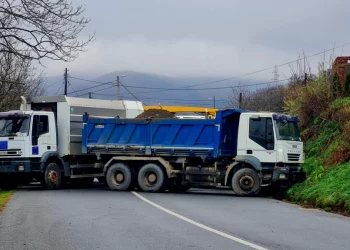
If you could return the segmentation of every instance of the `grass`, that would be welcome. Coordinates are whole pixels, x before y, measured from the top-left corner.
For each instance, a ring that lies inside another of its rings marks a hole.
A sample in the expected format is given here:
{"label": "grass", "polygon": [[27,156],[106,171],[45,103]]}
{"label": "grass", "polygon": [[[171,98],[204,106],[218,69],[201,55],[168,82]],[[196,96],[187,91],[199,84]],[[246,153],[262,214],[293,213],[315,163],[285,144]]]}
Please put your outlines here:
{"label": "grass", "polygon": [[0,212],[2,212],[5,207],[6,204],[10,199],[12,195],[15,191],[16,190],[2,191],[0,189]]}
{"label": "grass", "polygon": [[[305,182],[294,186],[288,191],[287,195],[290,200],[305,206],[309,206],[323,209],[327,211],[340,212],[350,215],[350,163],[342,164],[328,169],[323,167],[319,160],[311,158],[306,161],[305,168],[310,174]],[[312,168],[310,169],[311,164]]]}
{"label": "grass", "polygon": [[337,98],[330,106],[328,111],[330,116],[320,115],[328,119],[314,118],[312,126],[314,127],[309,127],[305,132],[312,136],[306,137],[305,145],[306,159],[303,167],[307,174],[307,178],[305,182],[293,186],[287,193],[287,198],[291,201],[307,207],[320,208],[328,212],[337,212],[346,215],[350,215],[350,170],[349,153],[350,141],[349,130],[346,129],[350,118],[350,97],[345,98]]}

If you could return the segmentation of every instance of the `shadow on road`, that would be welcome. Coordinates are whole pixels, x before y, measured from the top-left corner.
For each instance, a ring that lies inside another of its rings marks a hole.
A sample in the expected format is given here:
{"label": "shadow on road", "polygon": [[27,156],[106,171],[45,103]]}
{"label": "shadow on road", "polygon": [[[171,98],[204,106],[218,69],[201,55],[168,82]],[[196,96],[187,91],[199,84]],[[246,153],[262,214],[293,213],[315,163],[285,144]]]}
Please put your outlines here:
{"label": "shadow on road", "polygon": [[[254,199],[261,198],[274,198],[268,195],[263,195],[248,197],[244,197],[236,195],[231,189],[227,188],[212,188],[214,189],[206,188],[190,188],[187,192],[183,193],[174,193],[166,191],[162,193],[166,193],[170,195],[183,196],[213,196],[230,197],[249,198],[249,199],[256,198]],[[96,191],[100,190],[113,192],[118,193],[118,191],[114,191],[110,190],[106,184],[97,182],[95,181],[92,186],[86,187],[78,187],[74,185],[69,183],[64,185],[60,190],[96,190]],[[30,183],[26,185],[19,187],[18,190],[35,191],[42,191],[44,190],[39,183]],[[144,193],[151,194],[138,189],[133,190],[140,193]]]}

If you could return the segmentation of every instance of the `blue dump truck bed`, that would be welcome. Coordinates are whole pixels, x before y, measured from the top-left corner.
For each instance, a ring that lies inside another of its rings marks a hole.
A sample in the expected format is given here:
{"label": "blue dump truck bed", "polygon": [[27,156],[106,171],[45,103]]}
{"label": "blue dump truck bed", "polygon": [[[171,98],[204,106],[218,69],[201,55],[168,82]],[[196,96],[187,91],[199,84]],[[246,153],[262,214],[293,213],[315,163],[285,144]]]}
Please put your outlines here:
{"label": "blue dump truck bed", "polygon": [[237,150],[237,136],[239,120],[242,110],[228,110],[224,111],[218,111],[215,119],[199,119],[195,120],[179,119],[118,119],[114,118],[102,119],[84,116],[84,123],[82,143],[82,149],[83,153],[93,153],[140,156],[163,156],[167,157],[176,156],[209,158],[228,157],[236,156]]}

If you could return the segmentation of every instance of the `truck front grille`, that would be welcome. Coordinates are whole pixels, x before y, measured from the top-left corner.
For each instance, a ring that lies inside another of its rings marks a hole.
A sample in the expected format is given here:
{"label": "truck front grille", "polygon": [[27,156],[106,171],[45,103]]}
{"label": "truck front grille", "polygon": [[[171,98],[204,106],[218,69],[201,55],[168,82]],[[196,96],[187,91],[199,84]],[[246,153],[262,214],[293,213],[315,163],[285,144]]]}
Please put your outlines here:
{"label": "truck front grille", "polygon": [[0,150],[0,157],[11,156],[11,157],[14,156],[21,156],[22,153],[20,149],[11,149],[9,150]]}
{"label": "truck front grille", "polygon": [[300,160],[300,154],[287,154],[288,158],[288,161],[295,161],[296,162]]}

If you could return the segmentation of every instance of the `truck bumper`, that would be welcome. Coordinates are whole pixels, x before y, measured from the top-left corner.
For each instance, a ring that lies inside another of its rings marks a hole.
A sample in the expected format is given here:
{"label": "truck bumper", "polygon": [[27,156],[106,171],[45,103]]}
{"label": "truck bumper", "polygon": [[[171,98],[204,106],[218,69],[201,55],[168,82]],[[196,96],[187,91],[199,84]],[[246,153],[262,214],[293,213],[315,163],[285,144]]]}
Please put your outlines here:
{"label": "truck bumper", "polygon": [[288,188],[294,184],[297,183],[303,182],[306,178],[306,174],[304,170],[299,166],[285,166],[281,167],[277,166],[274,168],[272,181],[276,183],[277,182],[283,187]]}
{"label": "truck bumper", "polygon": [[27,161],[16,161],[10,160],[12,161],[0,161],[0,175],[12,174],[21,173],[27,173],[32,172],[31,166],[31,162]]}

